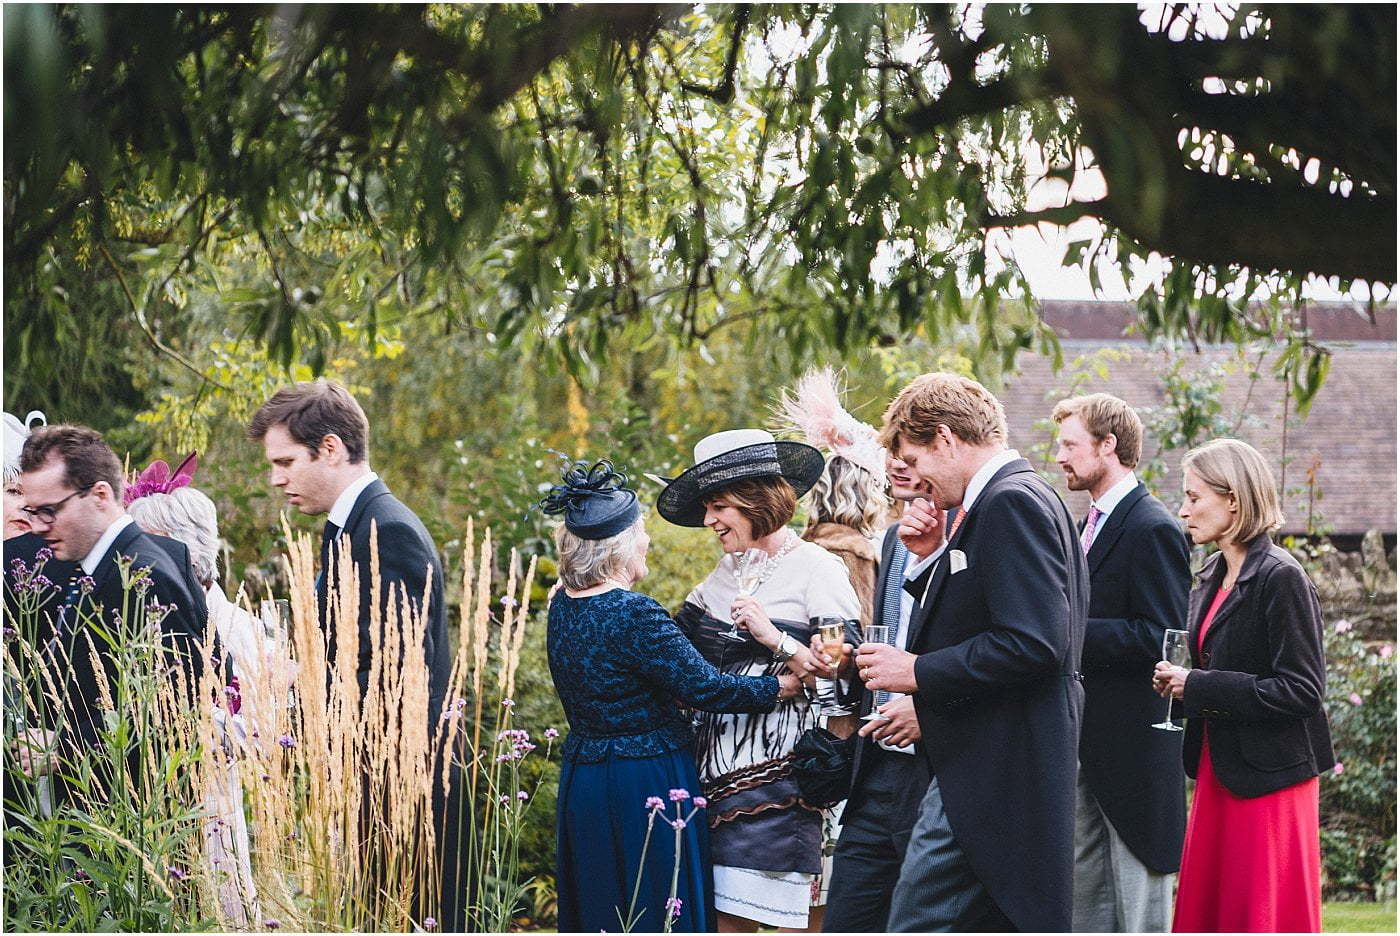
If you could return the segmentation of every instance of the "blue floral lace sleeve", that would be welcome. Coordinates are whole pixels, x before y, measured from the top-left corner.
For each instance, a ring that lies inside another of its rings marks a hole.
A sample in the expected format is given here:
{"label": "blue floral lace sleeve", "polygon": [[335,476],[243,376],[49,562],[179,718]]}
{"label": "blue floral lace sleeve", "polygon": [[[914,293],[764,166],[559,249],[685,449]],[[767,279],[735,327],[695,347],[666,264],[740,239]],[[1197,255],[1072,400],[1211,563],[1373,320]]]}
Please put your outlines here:
{"label": "blue floral lace sleeve", "polygon": [[550,671],[570,725],[563,755],[578,762],[598,762],[609,756],[640,757],[669,752],[691,744],[690,721],[680,704],[709,711],[766,712],[775,708],[778,692],[778,680],[771,676],[751,677],[722,673],[702,657],[660,605],[649,597],[620,589],[585,598],[572,598],[560,591],[550,605],[548,620],[548,646]]}

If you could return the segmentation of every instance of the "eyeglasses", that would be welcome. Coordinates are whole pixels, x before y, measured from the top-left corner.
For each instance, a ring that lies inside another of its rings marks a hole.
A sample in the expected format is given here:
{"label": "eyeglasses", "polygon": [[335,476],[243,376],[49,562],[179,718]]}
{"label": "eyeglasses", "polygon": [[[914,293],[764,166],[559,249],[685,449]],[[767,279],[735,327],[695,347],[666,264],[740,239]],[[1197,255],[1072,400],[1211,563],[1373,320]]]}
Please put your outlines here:
{"label": "eyeglasses", "polygon": [[60,500],[52,504],[35,507],[25,506],[20,509],[30,517],[47,524],[55,521],[57,514],[66,503],[73,498],[87,493],[95,486],[96,481],[74,492]]}

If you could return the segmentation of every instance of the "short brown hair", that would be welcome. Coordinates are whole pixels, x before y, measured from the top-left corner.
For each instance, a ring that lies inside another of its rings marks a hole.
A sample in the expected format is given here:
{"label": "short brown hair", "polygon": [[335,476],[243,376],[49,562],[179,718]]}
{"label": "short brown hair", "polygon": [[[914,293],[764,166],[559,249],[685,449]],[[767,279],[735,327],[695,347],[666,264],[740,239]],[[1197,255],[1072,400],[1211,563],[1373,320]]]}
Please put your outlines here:
{"label": "short brown hair", "polygon": [[730,501],[751,522],[753,539],[760,539],[780,529],[791,520],[796,510],[797,500],[794,489],[787,480],[779,476],[765,476],[740,480],[705,495],[703,501],[707,505],[722,497]]}
{"label": "short brown hair", "polygon": [[65,468],[64,483],[75,490],[83,490],[103,480],[108,484],[116,498],[120,498],[123,490],[123,474],[121,462],[97,431],[84,426],[68,425],[52,425],[35,429],[26,441],[20,455],[19,467],[21,474],[41,470],[50,459],[55,457],[61,460]]}
{"label": "short brown hair", "polygon": [[1235,497],[1237,505],[1236,519],[1232,527],[1226,531],[1225,538],[1240,544],[1248,543],[1261,534],[1270,532],[1282,526],[1284,518],[1278,486],[1268,462],[1255,448],[1239,440],[1224,438],[1210,441],[1189,451],[1181,461],[1183,475],[1189,469],[1217,494]]}
{"label": "short brown hair", "polygon": [[1058,424],[1071,416],[1078,417],[1092,437],[1099,443],[1111,434],[1116,438],[1115,453],[1122,467],[1135,468],[1141,458],[1143,425],[1135,410],[1123,400],[1105,393],[1097,393],[1060,400],[1054,407],[1051,418]]}
{"label": "short brown hair", "polygon": [[922,375],[914,379],[899,393],[886,410],[878,442],[887,449],[897,453],[901,439],[925,446],[936,437],[938,425],[945,425],[956,436],[966,442],[977,445],[1006,441],[1007,425],[1004,410],[999,400],[977,381],[956,374],[936,372]]}
{"label": "short brown hair", "polygon": [[251,441],[261,441],[273,426],[283,425],[291,437],[310,451],[313,458],[318,456],[319,446],[326,435],[336,435],[344,444],[350,463],[358,464],[367,458],[368,422],[363,410],[343,386],[323,378],[310,382],[302,382],[280,390],[257,410],[248,426],[248,435]]}

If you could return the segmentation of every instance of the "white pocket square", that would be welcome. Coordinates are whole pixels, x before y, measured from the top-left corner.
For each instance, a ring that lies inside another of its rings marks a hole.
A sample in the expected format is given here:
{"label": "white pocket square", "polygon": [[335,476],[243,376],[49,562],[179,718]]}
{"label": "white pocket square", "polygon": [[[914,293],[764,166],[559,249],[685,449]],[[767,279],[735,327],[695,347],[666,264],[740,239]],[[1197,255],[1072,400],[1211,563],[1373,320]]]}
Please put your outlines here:
{"label": "white pocket square", "polygon": [[950,551],[949,555],[950,569],[950,574],[956,574],[966,569],[968,565],[966,556],[964,552],[960,550],[955,549]]}

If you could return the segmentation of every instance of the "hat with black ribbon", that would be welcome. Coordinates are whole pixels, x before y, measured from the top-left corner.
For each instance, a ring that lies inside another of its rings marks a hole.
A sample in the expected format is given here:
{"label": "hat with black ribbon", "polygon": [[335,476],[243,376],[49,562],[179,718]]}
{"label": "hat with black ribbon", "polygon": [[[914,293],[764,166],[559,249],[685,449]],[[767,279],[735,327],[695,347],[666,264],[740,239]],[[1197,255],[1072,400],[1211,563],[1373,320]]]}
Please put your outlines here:
{"label": "hat with black ribbon", "polygon": [[554,485],[538,506],[547,514],[563,516],[565,528],[584,540],[603,540],[623,532],[633,524],[640,514],[640,505],[636,493],[626,487],[628,478],[607,460],[600,460],[589,467],[586,461],[578,461],[563,471],[561,483]]}
{"label": "hat with black ribbon", "polygon": [[824,458],[818,449],[805,443],[775,439],[771,433],[758,429],[734,429],[713,434],[697,442],[694,450],[695,464],[666,485],[658,498],[657,509],[662,517],[676,525],[701,528],[704,524],[706,497],[739,481],[753,478],[779,476],[787,480],[799,497],[807,492],[819,478],[824,467]]}

